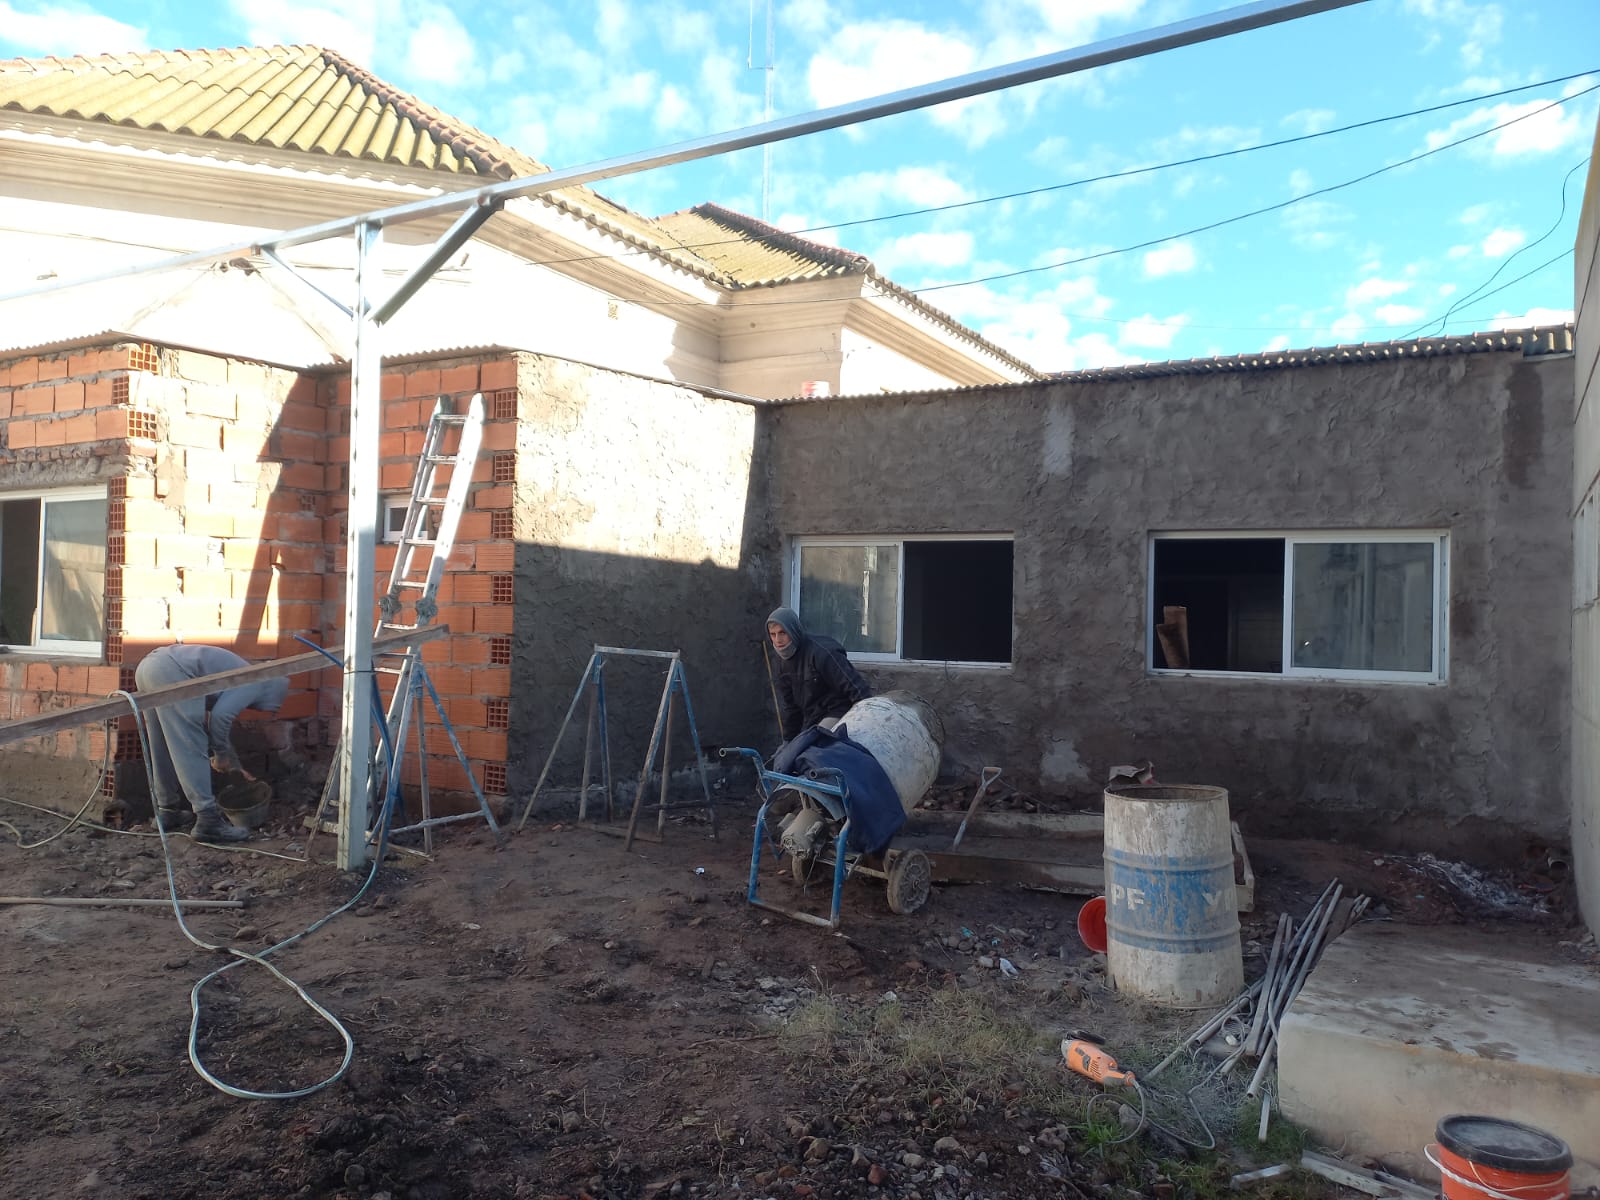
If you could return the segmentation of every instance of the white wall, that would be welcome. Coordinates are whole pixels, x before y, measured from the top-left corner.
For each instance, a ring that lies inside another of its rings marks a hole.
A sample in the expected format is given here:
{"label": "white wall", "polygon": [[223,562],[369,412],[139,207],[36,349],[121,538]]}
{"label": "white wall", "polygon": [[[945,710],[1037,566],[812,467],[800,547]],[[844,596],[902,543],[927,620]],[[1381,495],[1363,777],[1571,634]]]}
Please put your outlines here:
{"label": "white wall", "polygon": [[[1591,161],[1575,253],[1575,302],[1577,313],[1574,432],[1574,574],[1572,648],[1572,850],[1583,917],[1592,930],[1600,927],[1600,380],[1597,376],[1597,359],[1600,355],[1600,157],[1598,153]],[[1600,152],[1600,134],[1597,130],[1595,149]]]}

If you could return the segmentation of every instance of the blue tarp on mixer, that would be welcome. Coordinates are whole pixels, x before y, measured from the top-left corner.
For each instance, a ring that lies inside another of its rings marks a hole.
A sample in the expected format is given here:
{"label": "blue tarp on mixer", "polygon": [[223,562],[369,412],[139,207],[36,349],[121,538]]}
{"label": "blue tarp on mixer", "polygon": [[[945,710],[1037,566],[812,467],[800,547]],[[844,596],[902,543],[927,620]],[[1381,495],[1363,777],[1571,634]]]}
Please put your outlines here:
{"label": "blue tarp on mixer", "polygon": [[849,739],[846,727],[841,725],[830,731],[817,726],[806,729],[778,750],[774,758],[772,770],[833,785],[836,771],[843,777],[846,792],[845,805],[851,823],[848,843],[850,851],[875,855],[886,849],[905,822],[905,813],[891,780],[867,748]]}

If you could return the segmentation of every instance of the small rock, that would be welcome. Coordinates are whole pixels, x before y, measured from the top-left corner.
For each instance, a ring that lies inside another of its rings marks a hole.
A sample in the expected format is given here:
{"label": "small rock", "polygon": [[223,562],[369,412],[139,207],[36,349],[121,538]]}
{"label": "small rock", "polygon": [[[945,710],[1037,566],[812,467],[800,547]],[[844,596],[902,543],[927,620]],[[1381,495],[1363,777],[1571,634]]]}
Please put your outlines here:
{"label": "small rock", "polygon": [[832,1151],[832,1145],[827,1141],[819,1137],[811,1140],[804,1153],[804,1158],[806,1162],[815,1164],[825,1161],[830,1155]]}
{"label": "small rock", "polygon": [[348,1186],[359,1188],[365,1184],[367,1177],[367,1170],[358,1163],[353,1163],[344,1172],[344,1181]]}
{"label": "small rock", "polygon": [[946,1136],[939,1139],[935,1144],[933,1148],[935,1154],[965,1154],[964,1148],[954,1136]]}
{"label": "small rock", "polygon": [[871,1165],[871,1161],[859,1146],[854,1146],[852,1149],[851,1168],[858,1170]]}
{"label": "small rock", "polygon": [[900,1157],[901,1163],[909,1169],[914,1170],[918,1169],[923,1166],[926,1160],[922,1155],[912,1152],[903,1152]]}
{"label": "small rock", "polygon": [[562,1132],[571,1132],[581,1127],[582,1119],[576,1111],[568,1109],[563,1111],[560,1118]]}
{"label": "small rock", "polygon": [[976,961],[978,967],[985,969],[991,969],[995,967],[996,961],[992,956],[986,955],[979,955]]}
{"label": "small rock", "polygon": [[980,1171],[987,1171],[989,1167],[989,1159],[986,1152],[981,1152],[973,1161],[973,1168]]}
{"label": "small rock", "polygon": [[808,1123],[795,1116],[785,1117],[785,1126],[790,1136],[797,1139],[801,1139],[809,1135],[810,1131]]}
{"label": "small rock", "polygon": [[187,957],[165,960],[162,965],[164,970],[179,970],[189,965],[190,960]]}
{"label": "small rock", "polygon": [[235,941],[252,941],[260,937],[260,931],[258,927],[254,925],[246,925],[238,928],[233,936]]}
{"label": "small rock", "polygon": [[888,1171],[882,1166],[878,1164],[872,1164],[867,1174],[868,1183],[874,1186],[882,1186],[889,1177]]}

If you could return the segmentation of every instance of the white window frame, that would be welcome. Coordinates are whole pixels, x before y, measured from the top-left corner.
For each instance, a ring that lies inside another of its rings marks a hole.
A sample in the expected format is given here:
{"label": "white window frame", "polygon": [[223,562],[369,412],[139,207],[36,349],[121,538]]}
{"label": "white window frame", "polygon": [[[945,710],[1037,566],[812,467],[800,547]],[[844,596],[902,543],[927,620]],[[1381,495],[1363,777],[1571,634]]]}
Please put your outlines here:
{"label": "white window frame", "polygon": [[390,518],[392,513],[398,511],[404,514],[409,510],[411,493],[383,494],[380,499],[380,542],[386,544],[397,544],[403,539],[403,530],[390,530]]}
{"label": "white window frame", "polygon": [[[28,644],[7,643],[5,649],[12,654],[42,656],[103,657],[105,631],[103,615],[101,639],[97,641],[76,641],[58,640],[40,642],[40,625],[43,613],[45,556],[44,551],[44,523],[49,504],[88,500],[99,500],[106,503],[109,516],[109,494],[105,486],[95,487],[69,487],[0,492],[0,503],[31,500],[41,500],[37,539],[39,560],[34,579],[35,602]],[[107,531],[105,545],[109,544],[109,535]]]}
{"label": "white window frame", "polygon": [[[1188,676],[1225,679],[1320,679],[1436,686],[1448,683],[1449,533],[1441,529],[1399,530],[1345,529],[1341,530],[1179,531],[1152,531],[1147,540],[1147,583],[1144,608],[1147,673],[1159,676]],[[1325,544],[1329,543],[1431,543],[1433,547],[1433,670],[1429,672],[1354,670],[1293,666],[1294,547],[1298,544]],[[1155,555],[1157,541],[1178,540],[1280,540],[1284,542],[1281,670],[1277,672],[1200,670],[1156,666],[1154,615],[1156,578]]]}
{"label": "white window frame", "polygon": [[[805,624],[805,615],[799,607],[800,571],[801,551],[807,547],[872,546],[893,545],[897,547],[897,594],[900,607],[896,614],[895,651],[891,653],[850,650],[849,655],[852,662],[1005,670],[1011,670],[1015,661],[1015,534],[1008,532],[976,533],[843,535],[806,535],[792,539],[788,564],[787,602]],[[1007,542],[1013,544],[1012,659],[1005,662],[921,659],[904,658],[905,543],[974,542],[979,541]]]}

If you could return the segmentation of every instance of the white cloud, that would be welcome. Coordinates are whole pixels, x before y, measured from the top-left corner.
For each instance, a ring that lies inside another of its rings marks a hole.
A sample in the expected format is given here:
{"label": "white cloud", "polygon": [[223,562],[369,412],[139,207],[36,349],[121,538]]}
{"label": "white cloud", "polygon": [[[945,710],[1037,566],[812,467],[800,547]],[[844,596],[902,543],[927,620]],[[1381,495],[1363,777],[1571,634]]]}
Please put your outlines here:
{"label": "white cloud", "polygon": [[919,233],[892,240],[879,246],[870,256],[875,266],[890,276],[903,269],[959,267],[971,262],[974,245],[973,234],[963,231],[939,233]]}
{"label": "white cloud", "polygon": [[1146,278],[1155,278],[1192,271],[1198,262],[1192,246],[1186,242],[1178,242],[1148,251],[1143,257],[1143,271]]}
{"label": "white cloud", "polygon": [[1280,219],[1287,234],[1297,246],[1307,249],[1327,249],[1342,241],[1342,231],[1337,227],[1351,223],[1352,216],[1349,210],[1336,202],[1323,199],[1315,199],[1297,203],[1283,210]]}
{"label": "white cloud", "polygon": [[1270,339],[1268,343],[1262,348],[1262,353],[1272,353],[1288,349],[1292,343],[1289,335],[1277,335]]}
{"label": "white cloud", "polygon": [[1585,120],[1586,110],[1579,106],[1552,107],[1548,98],[1517,103],[1505,102],[1480,108],[1439,130],[1430,131],[1425,138],[1426,147],[1431,150],[1496,126],[1506,126],[1468,143],[1469,150],[1475,157],[1503,160],[1550,153],[1581,146],[1586,142],[1589,131]]}
{"label": "white cloud", "polygon": [[1482,241],[1482,254],[1488,258],[1500,258],[1519,248],[1526,242],[1526,235],[1520,230],[1497,228]]}
{"label": "white cloud", "polygon": [[1294,195],[1303,195],[1314,189],[1314,181],[1309,171],[1298,168],[1290,172],[1289,183],[1291,191]]}
{"label": "white cloud", "polygon": [[1159,319],[1149,314],[1123,323],[1120,340],[1125,346],[1166,350],[1171,346],[1176,337],[1190,322],[1190,318],[1185,315],[1164,319]]}
{"label": "white cloud", "polygon": [[[364,67],[375,68],[375,49],[380,25],[377,0],[330,0],[325,4],[295,3],[290,0],[229,0],[234,15],[246,23],[246,42],[259,45],[282,44],[313,44],[335,51]],[[389,29],[394,22],[384,22],[384,28]]]}
{"label": "white cloud", "polygon": [[1007,22],[1015,25],[1023,12],[1041,22],[1044,29],[1044,41],[1055,47],[1080,45],[1093,39],[1108,21],[1125,20],[1137,16],[1143,6],[1143,0],[1075,0],[1071,3],[1062,3],[1058,0],[1008,0],[1003,4],[992,5],[992,13],[996,23]]}
{"label": "white cloud", "polygon": [[688,122],[692,106],[675,85],[666,84],[657,95],[653,119],[656,130],[664,135],[668,135],[690,128]]}
{"label": "white cloud", "polygon": [[429,6],[426,13],[410,33],[408,40],[408,66],[411,74],[428,82],[449,85],[472,73],[475,57],[475,47],[471,36],[453,13],[446,9]]}
{"label": "white cloud", "polygon": [[1491,323],[1491,328],[1513,329],[1556,324],[1568,324],[1574,322],[1574,309],[1554,309],[1542,307],[1535,307],[1518,314],[1504,312],[1498,313]]}
{"label": "white cloud", "polygon": [[1492,207],[1487,204],[1479,204],[1468,207],[1456,218],[1460,224],[1469,227],[1483,223],[1492,216]]}
{"label": "white cloud", "polygon": [[1431,49],[1443,40],[1443,31],[1448,30],[1451,44],[1457,45],[1462,63],[1469,68],[1479,66],[1490,50],[1499,44],[1503,38],[1504,16],[1499,4],[1480,4],[1474,0],[1406,0],[1405,9],[1421,17],[1425,31],[1425,48]]}
{"label": "white cloud", "polygon": [[1353,309],[1362,305],[1385,299],[1405,292],[1412,286],[1409,282],[1372,277],[1347,290],[1345,301],[1347,306]]}
{"label": "white cloud", "polygon": [[1280,120],[1280,124],[1295,133],[1305,135],[1320,133],[1333,127],[1337,116],[1333,110],[1323,109],[1304,109],[1287,115]]}
{"label": "white cloud", "polygon": [[1366,320],[1357,313],[1348,313],[1334,321],[1330,327],[1330,334],[1335,341],[1342,344],[1362,340],[1367,326]]}
{"label": "white cloud", "polygon": [[836,198],[848,198],[848,206],[853,213],[878,215],[893,208],[943,206],[962,202],[972,198],[971,190],[951,177],[940,167],[908,166],[889,171],[864,172],[844,177],[832,188]]}
{"label": "white cloud", "polygon": [[0,46],[14,49],[26,56],[120,53],[148,49],[148,34],[145,28],[124,23],[75,4],[46,6],[31,12],[23,12],[0,0]]}
{"label": "white cloud", "polygon": [[804,35],[820,37],[838,25],[838,18],[828,0],[791,0],[781,8],[781,19],[783,26]]}
{"label": "white cloud", "polygon": [[891,20],[872,22],[856,22],[839,29],[823,51],[814,55],[807,66],[807,82],[813,102],[820,108],[836,106],[971,71],[975,56],[973,48],[965,41],[942,34],[909,21]]}
{"label": "white cloud", "polygon": [[1459,244],[1450,247],[1447,251],[1447,258],[1454,260],[1467,256],[1475,252],[1476,247],[1464,244]]}
{"label": "white cloud", "polygon": [[1426,310],[1415,306],[1394,304],[1379,306],[1374,312],[1375,319],[1382,325],[1399,326],[1413,326],[1426,315]]}

